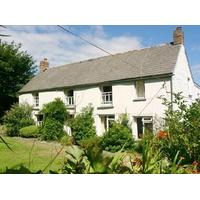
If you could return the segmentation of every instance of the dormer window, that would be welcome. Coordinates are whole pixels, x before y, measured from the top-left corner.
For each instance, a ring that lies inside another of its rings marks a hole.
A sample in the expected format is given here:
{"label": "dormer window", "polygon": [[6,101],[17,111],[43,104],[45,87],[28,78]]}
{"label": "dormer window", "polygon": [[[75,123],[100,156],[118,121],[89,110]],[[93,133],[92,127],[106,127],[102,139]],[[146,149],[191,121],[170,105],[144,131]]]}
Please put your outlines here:
{"label": "dormer window", "polygon": [[34,101],[34,107],[39,107],[39,94],[38,93],[34,93],[33,95]]}
{"label": "dormer window", "polygon": [[68,106],[74,106],[74,90],[70,90],[66,91],[66,101]]}
{"label": "dormer window", "polygon": [[135,82],[136,94],[137,99],[145,99],[145,84],[143,80],[139,80]]}

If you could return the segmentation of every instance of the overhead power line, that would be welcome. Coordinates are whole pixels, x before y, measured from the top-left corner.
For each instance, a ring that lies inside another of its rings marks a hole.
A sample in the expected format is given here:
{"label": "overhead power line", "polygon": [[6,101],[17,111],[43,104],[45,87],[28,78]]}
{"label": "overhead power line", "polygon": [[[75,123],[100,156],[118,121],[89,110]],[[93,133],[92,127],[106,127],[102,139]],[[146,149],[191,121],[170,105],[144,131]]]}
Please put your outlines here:
{"label": "overhead power line", "polygon": [[108,55],[115,56],[113,54],[107,51],[93,43],[85,39],[77,34],[76,34],[69,30],[60,25],[57,25],[58,27],[71,34],[75,36],[76,37],[77,37],[87,43],[91,45],[96,48],[97,48],[105,53],[110,54]]}
{"label": "overhead power line", "polygon": [[[111,53],[108,51],[91,42],[75,33],[64,27],[60,25],[57,25],[58,27],[72,35],[78,38],[94,47],[102,51],[107,54],[116,58],[126,64],[130,66],[138,69],[139,70],[139,74],[140,74],[138,78],[141,77],[142,79],[142,65],[144,61],[142,60],[139,66],[134,66],[130,63],[118,57],[116,57],[116,55]],[[151,99],[142,109],[139,113],[139,117],[140,116],[142,112],[146,109],[153,100],[153,99],[157,97],[158,94],[165,85],[165,81],[164,84],[162,86],[157,92]],[[160,78],[154,75],[150,77],[160,80]],[[146,58],[147,54],[147,52],[145,55]]]}
{"label": "overhead power line", "polygon": [[129,63],[126,61],[118,57],[116,57],[116,55],[111,53],[108,51],[91,42],[77,34],[66,28],[60,25],[57,25],[58,27],[74,36],[89,44],[94,47],[102,51],[107,54],[116,58],[122,62],[130,66],[138,69],[139,71],[140,69],[140,68],[136,66],[134,66],[130,63]]}

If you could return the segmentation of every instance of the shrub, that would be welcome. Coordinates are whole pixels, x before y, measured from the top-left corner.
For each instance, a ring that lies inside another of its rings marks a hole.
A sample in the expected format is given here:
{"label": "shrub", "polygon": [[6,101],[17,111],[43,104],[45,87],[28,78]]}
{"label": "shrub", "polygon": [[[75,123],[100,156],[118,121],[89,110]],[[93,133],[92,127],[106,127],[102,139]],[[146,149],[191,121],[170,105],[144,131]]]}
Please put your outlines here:
{"label": "shrub", "polygon": [[61,99],[57,98],[55,100],[51,102],[44,105],[42,110],[39,112],[44,115],[44,120],[46,119],[50,119],[58,121],[63,124],[67,117],[68,111],[67,113],[67,109],[64,103]]}
{"label": "shrub", "polygon": [[61,136],[60,143],[63,145],[68,146],[73,145],[73,138],[70,136],[65,134],[62,138]]}
{"label": "shrub", "polygon": [[37,126],[33,125],[25,127],[24,127],[19,130],[19,134],[21,137],[30,138],[34,138],[38,137],[39,133],[39,130]]}
{"label": "shrub", "polygon": [[93,116],[93,109],[89,106],[85,108],[84,108],[81,113],[76,116],[71,122],[70,127],[71,125],[72,135],[76,143],[81,140],[84,139],[92,137],[96,135],[96,132],[94,124],[94,120],[92,114]]}
{"label": "shrub", "polygon": [[39,129],[39,133],[41,137],[41,139],[46,140],[57,140],[61,138],[64,134],[63,128],[63,124],[58,121],[51,119],[46,119],[42,124]]}
{"label": "shrub", "polygon": [[[175,97],[173,102],[164,101],[164,105],[166,105],[167,109],[165,113],[166,117],[166,137],[162,138],[159,137],[158,140],[159,148],[161,148],[164,156],[166,156],[172,162],[175,156],[179,152],[178,156],[182,159],[182,164],[191,164],[195,161],[200,161],[200,154],[199,156],[200,148],[200,136],[199,132],[200,128],[200,100],[198,100],[191,105],[187,107],[183,98],[180,93],[174,95]],[[172,103],[178,108],[176,110],[172,110]]]}
{"label": "shrub", "polygon": [[32,112],[32,107],[27,104],[14,104],[9,111],[8,110],[3,118],[4,125],[6,126],[8,133],[9,136],[15,136],[19,135],[19,130],[23,127],[31,125],[35,124],[34,123],[34,121],[31,116]]}
{"label": "shrub", "polygon": [[87,149],[92,148],[90,147],[101,148],[102,137],[96,136],[93,137],[89,137],[91,138],[81,139],[83,140],[79,141],[79,144],[82,148]]}
{"label": "shrub", "polygon": [[103,136],[101,145],[103,149],[108,151],[115,152],[116,152],[122,149],[123,150],[133,150],[134,148],[134,140],[131,132],[129,128],[129,127],[123,125],[118,122],[113,122],[112,126]]}

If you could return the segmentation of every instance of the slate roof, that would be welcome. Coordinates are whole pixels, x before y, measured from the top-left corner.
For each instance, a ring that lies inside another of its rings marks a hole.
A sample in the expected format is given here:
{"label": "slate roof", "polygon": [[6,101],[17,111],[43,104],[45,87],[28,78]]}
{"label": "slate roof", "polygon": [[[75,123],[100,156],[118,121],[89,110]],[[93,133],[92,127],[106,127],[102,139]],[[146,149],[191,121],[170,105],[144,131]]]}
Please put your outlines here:
{"label": "slate roof", "polygon": [[123,53],[116,54],[113,56],[106,56],[98,58],[70,64],[67,64],[62,66],[50,68],[47,71],[40,73],[30,80],[18,93],[24,93],[36,91],[41,91],[61,88],[66,87],[81,86],[120,80],[143,77],[154,76],[159,75],[172,74],[177,60],[178,55],[181,45],[177,45],[165,44],[167,45],[158,46],[136,50],[130,51]]}

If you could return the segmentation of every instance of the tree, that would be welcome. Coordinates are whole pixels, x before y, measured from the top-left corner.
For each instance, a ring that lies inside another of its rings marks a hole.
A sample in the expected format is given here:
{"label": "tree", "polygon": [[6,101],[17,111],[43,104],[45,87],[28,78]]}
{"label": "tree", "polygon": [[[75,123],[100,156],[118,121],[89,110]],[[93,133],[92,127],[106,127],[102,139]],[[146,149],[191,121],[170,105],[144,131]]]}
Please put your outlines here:
{"label": "tree", "polygon": [[9,109],[11,105],[17,101],[17,93],[22,87],[25,84],[30,80],[36,71],[36,66],[34,65],[35,61],[34,62],[33,57],[26,52],[21,50],[22,45],[20,44],[16,44],[13,42],[9,43],[0,41],[0,118],[1,118],[5,111]]}

